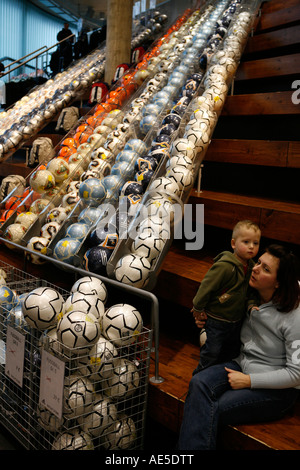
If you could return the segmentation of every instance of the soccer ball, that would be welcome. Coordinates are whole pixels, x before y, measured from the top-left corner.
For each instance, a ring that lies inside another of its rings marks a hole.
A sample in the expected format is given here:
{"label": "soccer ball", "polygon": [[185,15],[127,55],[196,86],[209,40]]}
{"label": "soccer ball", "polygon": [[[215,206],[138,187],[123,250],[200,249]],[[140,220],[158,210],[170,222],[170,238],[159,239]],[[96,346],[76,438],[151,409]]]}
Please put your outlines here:
{"label": "soccer ball", "polygon": [[166,176],[162,176],[153,180],[148,189],[148,191],[152,191],[154,190],[164,192],[170,194],[178,194],[179,192],[179,188],[176,182],[177,181],[172,180]]}
{"label": "soccer ball", "polygon": [[61,419],[56,416],[44,407],[43,405],[39,404],[37,408],[37,419],[40,425],[46,430],[50,432],[56,433],[60,431],[64,425],[65,421],[64,417],[61,418]]}
{"label": "soccer ball", "polygon": [[68,418],[73,418],[77,417],[81,415],[85,412],[90,410],[92,406],[94,395],[94,387],[91,381],[87,378],[78,373],[74,373],[69,376],[65,377],[64,383],[63,400],[63,414]]}
{"label": "soccer ball", "polygon": [[193,161],[188,157],[182,154],[178,154],[173,156],[167,161],[166,166],[166,171],[167,171],[173,167],[178,166],[182,166],[187,169],[192,170],[194,165],[193,166]]}
{"label": "soccer ball", "polygon": [[140,380],[139,374],[137,368],[134,363],[126,359],[121,359],[117,360],[115,367],[111,376],[106,379],[102,385],[102,390],[104,395],[114,400],[126,399],[132,396],[139,386]]}
{"label": "soccer ball", "polygon": [[99,320],[91,313],[87,314],[81,311],[72,310],[61,317],[57,325],[57,335],[58,341],[62,343],[71,352],[77,354],[86,354],[93,345],[99,338],[101,331]]}
{"label": "soccer ball", "polygon": [[102,280],[95,277],[89,276],[84,276],[76,281],[71,288],[71,293],[78,292],[85,296],[92,295],[96,294],[105,305],[108,295],[106,287]]}
{"label": "soccer ball", "polygon": [[115,362],[118,356],[118,352],[117,349],[109,340],[102,336],[100,336],[96,343],[92,346],[88,353],[80,358],[78,362],[78,367],[82,375],[87,376],[94,382],[97,382],[104,378],[108,378],[112,374],[114,367]]}
{"label": "soccer ball", "polygon": [[28,230],[30,226],[34,223],[37,218],[37,214],[29,211],[27,212],[22,212],[16,216],[15,223],[19,223],[23,225]]}
{"label": "soccer ball", "polygon": [[161,252],[165,244],[164,240],[158,237],[156,237],[154,233],[150,230],[146,229],[139,234],[133,241],[131,247],[131,252],[136,255],[140,256],[148,260],[151,265],[155,259],[156,260]]}
{"label": "soccer ball", "polygon": [[[164,240],[169,239],[171,235],[171,229],[169,221],[158,216],[153,215],[149,215],[149,216],[142,220],[138,225],[136,229],[138,234],[149,228],[154,234],[156,236]],[[133,234],[133,228],[131,228],[130,234]]]}
{"label": "soccer ball", "polygon": [[86,270],[92,272],[96,274],[105,275],[106,273],[106,267],[109,259],[112,253],[112,250],[100,245],[96,246],[93,246],[84,253],[83,258],[83,265]]}
{"label": "soccer ball", "polygon": [[78,291],[72,293],[65,301],[65,313],[71,312],[72,310],[85,312],[87,314],[92,314],[99,320],[104,313],[105,308],[103,303],[100,299],[97,294],[87,295],[89,296],[84,296]]}
{"label": "soccer ball", "polygon": [[131,139],[129,140],[128,140],[124,147],[124,150],[130,150],[135,152],[139,154],[140,155],[146,154],[147,150],[147,146],[142,140],[138,139]]}
{"label": "soccer ball", "polygon": [[54,222],[49,222],[45,224],[41,227],[41,236],[50,240],[55,237],[59,230],[61,226],[58,222],[52,221]]}
{"label": "soccer ball", "polygon": [[74,207],[80,199],[80,198],[77,191],[73,191],[73,192],[66,193],[63,197],[61,203],[62,207],[70,207],[68,206]]}
{"label": "soccer ball", "polygon": [[[31,237],[27,244],[27,248],[35,252],[40,252],[40,253],[45,255],[47,251],[47,247],[49,243],[50,239],[48,238],[43,237],[39,236]],[[46,263],[46,260],[37,255],[33,253],[29,253],[28,252],[27,257],[33,264],[42,264]]]}
{"label": "soccer ball", "polygon": [[101,215],[102,211],[99,207],[88,207],[84,209],[83,209],[78,216],[77,221],[81,223],[85,223],[91,226],[92,225],[98,220]]}
{"label": "soccer ball", "polygon": [[89,236],[89,243],[93,246],[100,245],[106,248],[113,250],[118,242],[118,234],[114,226],[110,224],[100,222],[92,231]]}
{"label": "soccer ball", "polygon": [[60,206],[52,209],[47,213],[45,222],[47,223],[52,222],[56,222],[60,224],[62,224],[67,217],[68,217],[70,210],[69,208],[64,207]]}
{"label": "soccer ball", "polygon": [[59,435],[55,440],[52,445],[51,450],[94,450],[94,447],[91,436],[87,433],[75,431],[71,432],[65,432]]}
{"label": "soccer ball", "polygon": [[57,242],[54,248],[53,253],[54,258],[60,261],[65,263],[72,264],[74,263],[74,259],[79,248],[81,244],[81,241],[77,239],[67,238],[63,238]]}
{"label": "soccer ball", "polygon": [[176,182],[181,192],[189,190],[193,185],[194,180],[192,171],[181,166],[175,166],[168,170],[167,173],[168,177]]}
{"label": "soccer ball", "polygon": [[[13,243],[18,244],[20,243],[27,230],[25,226],[23,224],[17,223],[11,223],[5,230],[3,236],[4,239]],[[10,248],[13,248],[10,244],[6,245]]]}
{"label": "soccer ball", "polygon": [[116,304],[106,310],[101,321],[103,335],[116,346],[125,346],[131,344],[136,341],[137,337],[141,332],[143,327],[143,321],[140,312],[132,306],[128,304]]}
{"label": "soccer ball", "polygon": [[108,398],[104,398],[100,395],[97,395],[92,409],[87,415],[81,416],[77,418],[78,422],[80,426],[83,431],[89,434],[93,437],[97,437],[101,436],[107,427],[114,423],[117,419],[117,409],[115,404],[111,402]]}
{"label": "soccer ball", "polygon": [[63,312],[64,308],[64,300],[61,294],[55,289],[45,286],[47,287],[38,287],[30,292],[23,298],[21,300],[22,311],[25,319],[29,326],[40,330],[44,330],[56,324]]}
{"label": "soccer ball", "polygon": [[135,195],[142,195],[144,191],[143,185],[139,182],[135,181],[127,181],[122,187],[120,193],[121,196],[125,196],[134,194]]}
{"label": "soccer ball", "polygon": [[6,313],[5,322],[7,325],[11,325],[14,328],[19,331],[23,334],[29,332],[30,330],[28,323],[25,321],[21,305],[20,298],[16,300],[16,304]]}
{"label": "soccer ball", "polygon": [[103,184],[100,179],[96,178],[89,178],[86,180],[81,182],[79,189],[79,195],[82,201],[91,206],[97,206],[101,204],[104,200],[106,196],[106,190]]}
{"label": "soccer ball", "polygon": [[90,228],[88,224],[78,222],[70,225],[67,229],[65,234],[65,238],[72,238],[77,240],[82,241],[85,239],[88,234]]}
{"label": "soccer ball", "polygon": [[15,292],[9,287],[3,284],[0,288],[0,310],[3,308],[7,310],[11,310],[17,303],[17,296]]}
{"label": "soccer ball", "polygon": [[102,444],[106,450],[122,450],[127,449],[133,446],[135,441],[137,437],[136,432],[136,428],[133,420],[128,417],[122,416],[122,418],[114,423],[108,427],[103,435],[101,440]]}
{"label": "soccer ball", "polygon": [[191,141],[186,138],[182,137],[182,138],[175,139],[172,143],[170,147],[170,152],[171,156],[176,155],[179,153],[181,153],[187,156],[193,160],[195,159],[196,153],[195,145]]}
{"label": "soccer ball", "polygon": [[141,288],[145,287],[148,283],[151,266],[149,262],[146,258],[139,256],[135,254],[129,254],[120,258],[117,263],[115,269],[115,276],[117,280],[123,283],[136,287]]}
{"label": "soccer ball", "polygon": [[54,158],[47,164],[46,169],[54,175],[55,181],[56,182],[58,183],[63,181],[69,177],[70,171],[68,163],[62,158],[56,157],[58,158]]}
{"label": "soccer ball", "polygon": [[37,192],[41,194],[42,194],[54,188],[56,183],[54,175],[48,170],[46,169],[42,169],[40,170],[36,170],[30,177],[30,178],[29,182],[32,189]]}
{"label": "soccer ball", "polygon": [[167,219],[171,222],[174,218],[174,203],[171,197],[164,193],[157,193],[148,199],[144,206],[147,211],[148,216],[152,216],[159,217],[163,219]]}
{"label": "soccer ball", "polygon": [[44,348],[44,349],[48,350],[56,355],[60,356],[65,354],[66,352],[64,349],[63,345],[58,341],[57,332],[57,325],[54,326],[44,331],[39,340],[39,346]]}

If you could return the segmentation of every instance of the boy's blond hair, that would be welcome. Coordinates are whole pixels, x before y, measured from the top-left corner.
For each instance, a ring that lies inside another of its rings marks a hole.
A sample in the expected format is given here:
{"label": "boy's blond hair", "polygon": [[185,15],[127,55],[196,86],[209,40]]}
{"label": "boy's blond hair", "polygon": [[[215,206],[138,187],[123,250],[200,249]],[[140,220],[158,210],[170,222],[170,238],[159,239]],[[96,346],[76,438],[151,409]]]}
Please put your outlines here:
{"label": "boy's blond hair", "polygon": [[232,239],[236,239],[238,235],[239,231],[242,227],[244,227],[248,229],[252,228],[255,232],[259,232],[260,235],[261,231],[258,225],[252,221],[248,220],[243,220],[238,222],[236,222],[238,223],[234,226],[232,234]]}

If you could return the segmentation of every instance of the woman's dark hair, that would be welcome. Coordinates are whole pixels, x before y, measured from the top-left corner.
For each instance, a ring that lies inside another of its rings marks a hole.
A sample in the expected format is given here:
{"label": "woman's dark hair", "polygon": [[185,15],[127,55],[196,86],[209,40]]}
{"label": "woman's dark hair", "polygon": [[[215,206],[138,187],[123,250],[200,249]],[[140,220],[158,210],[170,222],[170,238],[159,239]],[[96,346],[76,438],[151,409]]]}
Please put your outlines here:
{"label": "woman's dark hair", "polygon": [[298,307],[300,299],[300,289],[298,279],[298,271],[297,267],[298,261],[295,255],[284,247],[276,244],[271,244],[266,250],[266,252],[279,259],[279,265],[277,273],[277,279],[279,286],[276,290],[273,296],[273,302],[279,306],[278,310],[281,312],[289,312]]}

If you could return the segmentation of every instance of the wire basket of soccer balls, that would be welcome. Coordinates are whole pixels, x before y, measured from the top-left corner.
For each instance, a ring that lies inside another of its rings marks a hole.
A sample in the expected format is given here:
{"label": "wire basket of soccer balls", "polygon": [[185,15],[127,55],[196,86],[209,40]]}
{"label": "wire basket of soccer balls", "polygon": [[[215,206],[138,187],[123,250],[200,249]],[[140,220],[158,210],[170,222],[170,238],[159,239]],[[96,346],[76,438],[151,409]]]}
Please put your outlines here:
{"label": "wire basket of soccer balls", "polygon": [[31,279],[18,284],[17,289],[11,289],[9,283],[0,287],[0,422],[27,450],[112,450],[143,449],[152,331],[144,326],[141,314],[132,304],[113,304],[109,307],[106,285],[96,277],[87,276],[76,280],[69,293],[47,282],[36,279],[35,287]]}

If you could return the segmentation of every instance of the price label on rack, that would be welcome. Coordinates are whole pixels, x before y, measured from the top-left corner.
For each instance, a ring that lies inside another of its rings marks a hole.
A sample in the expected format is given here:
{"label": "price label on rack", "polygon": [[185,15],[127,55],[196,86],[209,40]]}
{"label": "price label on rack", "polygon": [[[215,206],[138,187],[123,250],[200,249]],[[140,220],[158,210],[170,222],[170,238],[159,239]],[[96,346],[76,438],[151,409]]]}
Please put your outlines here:
{"label": "price label on rack", "polygon": [[46,408],[58,418],[62,419],[63,403],[64,377],[65,373],[65,363],[52,355],[43,349],[41,359],[41,364],[40,387],[39,404]]}
{"label": "price label on rack", "polygon": [[24,355],[25,351],[25,337],[20,332],[9,326],[7,327],[6,348],[6,353],[5,374],[11,379],[18,385],[22,388],[23,382]]}

